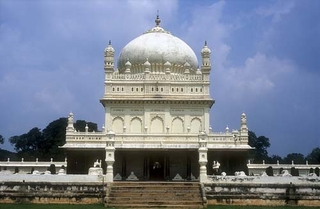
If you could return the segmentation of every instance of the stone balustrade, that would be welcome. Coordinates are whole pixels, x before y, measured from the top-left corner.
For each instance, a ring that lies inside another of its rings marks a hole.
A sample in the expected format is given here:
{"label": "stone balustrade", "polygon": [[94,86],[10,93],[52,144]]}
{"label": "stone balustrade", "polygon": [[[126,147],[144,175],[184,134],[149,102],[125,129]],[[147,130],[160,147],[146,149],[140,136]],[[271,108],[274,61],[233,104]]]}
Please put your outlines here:
{"label": "stone balustrade", "polygon": [[269,167],[271,167],[275,176],[280,175],[283,170],[288,170],[289,172],[292,168],[297,169],[300,176],[307,176],[311,173],[316,173],[316,169],[318,169],[319,171],[320,165],[320,164],[309,164],[307,160],[305,164],[296,164],[293,160],[291,164],[282,164],[278,162],[275,164],[267,164],[263,162],[262,164],[252,164],[249,159],[247,166],[249,174],[252,175],[262,175],[260,174],[267,171],[265,170]]}
{"label": "stone balustrade", "polygon": [[18,173],[23,174],[28,173],[32,173],[33,170],[36,170],[42,173],[46,172],[51,165],[55,165],[56,173],[62,168],[67,168],[67,159],[64,160],[66,161],[53,161],[52,157],[50,161],[38,161],[38,157],[35,161],[24,161],[23,157],[20,161],[11,161],[9,157],[6,161],[0,161],[0,174],[5,174]]}
{"label": "stone balustrade", "polygon": [[[115,147],[118,148],[172,148],[190,148],[195,149],[199,148],[199,138],[198,134],[173,134],[169,133],[163,134],[142,134],[123,133],[121,134],[116,134],[115,139]],[[67,142],[67,146],[75,146],[100,148],[104,148],[107,140],[106,133],[102,132],[74,132],[72,133],[68,133],[66,138]],[[209,149],[222,148],[227,148],[236,147],[243,148],[248,144],[245,142],[241,142],[238,136],[231,133],[224,132],[226,133],[211,133],[207,135],[207,145]]]}

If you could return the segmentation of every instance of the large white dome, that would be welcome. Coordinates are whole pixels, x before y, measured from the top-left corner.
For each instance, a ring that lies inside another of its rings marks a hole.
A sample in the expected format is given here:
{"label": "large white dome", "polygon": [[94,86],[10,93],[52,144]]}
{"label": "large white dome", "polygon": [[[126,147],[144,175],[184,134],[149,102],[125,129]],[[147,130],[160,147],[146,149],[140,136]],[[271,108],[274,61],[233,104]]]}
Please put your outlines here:
{"label": "large white dome", "polygon": [[142,73],[144,68],[143,64],[148,60],[151,65],[151,71],[156,72],[161,71],[164,65],[167,61],[171,63],[172,69],[171,73],[183,73],[184,66],[186,62],[189,63],[188,67],[191,73],[197,72],[198,65],[198,61],[196,56],[194,52],[185,42],[166,31],[157,24],[156,26],[142,35],[136,38],[130,42],[124,47],[120,53],[118,60],[118,69],[120,73],[125,71],[126,67],[125,65],[128,60],[131,64],[131,73]]}

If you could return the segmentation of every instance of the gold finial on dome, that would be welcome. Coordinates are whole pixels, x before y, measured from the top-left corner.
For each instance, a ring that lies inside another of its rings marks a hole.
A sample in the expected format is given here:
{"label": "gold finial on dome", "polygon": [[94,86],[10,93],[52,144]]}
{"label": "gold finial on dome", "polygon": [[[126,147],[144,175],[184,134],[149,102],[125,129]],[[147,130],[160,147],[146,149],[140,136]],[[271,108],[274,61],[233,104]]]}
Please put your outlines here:
{"label": "gold finial on dome", "polygon": [[156,25],[156,27],[158,27],[161,21],[159,17],[159,10],[157,10],[157,16],[155,21]]}

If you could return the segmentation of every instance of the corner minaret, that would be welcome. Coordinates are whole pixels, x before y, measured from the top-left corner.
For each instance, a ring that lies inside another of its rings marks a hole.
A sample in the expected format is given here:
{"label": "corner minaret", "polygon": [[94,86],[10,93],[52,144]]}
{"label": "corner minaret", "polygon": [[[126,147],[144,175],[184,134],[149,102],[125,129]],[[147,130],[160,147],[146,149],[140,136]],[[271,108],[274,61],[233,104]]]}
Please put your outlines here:
{"label": "corner minaret", "polygon": [[201,51],[202,64],[201,68],[202,74],[203,74],[205,79],[208,80],[209,80],[209,76],[211,69],[211,64],[210,60],[211,50],[208,48],[206,40],[205,43]]}
{"label": "corner minaret", "polygon": [[115,51],[111,44],[111,42],[109,39],[109,43],[107,47],[105,48],[104,53],[104,63],[105,77],[106,75],[105,79],[107,79],[107,75],[114,72],[114,57]]}

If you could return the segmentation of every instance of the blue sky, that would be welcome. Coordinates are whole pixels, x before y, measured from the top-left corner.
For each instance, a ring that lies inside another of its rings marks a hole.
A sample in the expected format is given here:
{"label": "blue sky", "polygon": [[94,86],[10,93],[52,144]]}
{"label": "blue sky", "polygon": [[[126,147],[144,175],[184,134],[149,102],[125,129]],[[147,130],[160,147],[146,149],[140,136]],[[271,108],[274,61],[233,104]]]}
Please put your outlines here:
{"label": "blue sky", "polygon": [[[71,110],[75,115],[75,119],[83,119],[97,123],[101,128],[104,118],[104,110],[99,101],[103,94],[103,50],[111,39],[117,55],[128,42],[154,26],[154,20],[158,9],[162,21],[160,25],[182,39],[191,46],[199,58],[201,49],[206,39],[212,52],[211,95],[216,101],[211,110],[211,124],[214,131],[224,131],[227,125],[232,129],[239,129],[241,112],[246,112],[249,129],[257,134],[269,137],[271,144],[269,153],[283,156],[289,153],[296,152],[307,154],[315,147],[320,147],[320,1],[314,0],[303,1],[295,0],[240,1],[236,0],[224,1],[153,1],[133,0],[129,1],[77,0],[43,0],[0,0],[0,134],[7,139],[11,136],[23,134],[34,127],[45,128],[48,123],[61,117],[66,117]],[[5,143],[2,148],[13,150],[9,143]]]}

